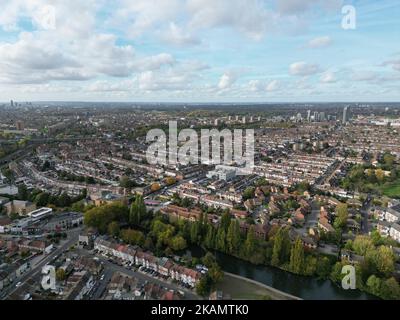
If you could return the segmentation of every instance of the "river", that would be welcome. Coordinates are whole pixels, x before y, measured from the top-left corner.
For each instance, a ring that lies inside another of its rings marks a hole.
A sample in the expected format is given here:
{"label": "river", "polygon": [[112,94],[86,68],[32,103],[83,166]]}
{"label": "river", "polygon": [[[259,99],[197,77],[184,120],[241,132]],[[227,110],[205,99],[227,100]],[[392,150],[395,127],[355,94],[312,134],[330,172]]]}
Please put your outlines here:
{"label": "river", "polygon": [[292,274],[279,269],[267,266],[257,266],[250,263],[222,253],[217,253],[217,259],[219,264],[223,270],[235,274],[254,280],[303,299],[308,300],[373,300],[378,298],[358,290],[345,290],[337,286],[329,280],[321,280],[311,277],[305,277]]}
{"label": "river", "polygon": [[[378,298],[358,290],[345,290],[339,287],[329,280],[319,280],[313,277],[306,277],[293,274],[274,267],[266,266],[258,266],[226,254],[216,252],[216,256],[219,264],[224,271],[239,275],[259,282],[267,285],[279,290],[306,300],[374,300]],[[191,247],[190,251],[194,256],[201,257],[204,253],[201,248]]]}

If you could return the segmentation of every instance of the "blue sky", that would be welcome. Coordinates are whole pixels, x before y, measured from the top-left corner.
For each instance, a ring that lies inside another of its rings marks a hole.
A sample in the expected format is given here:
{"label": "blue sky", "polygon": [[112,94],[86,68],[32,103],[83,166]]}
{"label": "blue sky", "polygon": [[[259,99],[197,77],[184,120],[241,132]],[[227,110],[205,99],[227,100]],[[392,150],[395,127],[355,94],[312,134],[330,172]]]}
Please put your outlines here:
{"label": "blue sky", "polygon": [[[97,101],[161,101],[214,102],[367,101],[400,101],[400,2],[396,0],[215,0],[85,0],[0,0],[0,101],[74,100]],[[342,28],[342,7],[351,4],[356,10],[356,28],[348,31]]]}

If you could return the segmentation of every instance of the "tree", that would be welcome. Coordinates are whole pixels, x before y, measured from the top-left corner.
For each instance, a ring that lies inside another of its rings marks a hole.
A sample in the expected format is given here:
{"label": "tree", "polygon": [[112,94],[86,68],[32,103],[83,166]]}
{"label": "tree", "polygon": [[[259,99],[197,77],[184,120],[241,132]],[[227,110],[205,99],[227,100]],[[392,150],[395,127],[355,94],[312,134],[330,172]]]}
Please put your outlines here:
{"label": "tree", "polygon": [[137,185],[133,180],[129,179],[130,178],[126,176],[122,176],[120,179],[120,183],[119,181],[121,187],[129,189],[136,187]]}
{"label": "tree", "polygon": [[207,267],[209,268],[216,263],[216,259],[214,255],[210,252],[207,252],[205,256],[202,259],[203,264]]}
{"label": "tree", "polygon": [[368,251],[373,249],[374,247],[374,245],[372,241],[369,236],[359,235],[361,236],[357,236],[353,242],[353,250],[359,255],[365,256]]}
{"label": "tree", "polygon": [[272,253],[271,264],[275,266],[278,266],[286,262],[290,253],[290,240],[288,234],[288,230],[284,228],[280,228],[274,237],[274,244]]}
{"label": "tree", "polygon": [[169,245],[173,251],[179,251],[185,249],[187,246],[186,240],[181,236],[176,236],[170,239]]}
{"label": "tree", "polygon": [[221,227],[219,227],[217,232],[216,239],[216,249],[223,252],[226,252],[226,235],[225,230]]}
{"label": "tree", "polygon": [[381,182],[384,180],[385,176],[385,174],[383,170],[382,169],[379,169],[375,170],[375,175],[378,181]]}
{"label": "tree", "polygon": [[253,187],[248,187],[248,189],[247,187],[243,193],[243,197],[242,195],[244,201],[249,199],[254,198],[255,192],[255,188]]}
{"label": "tree", "polygon": [[290,269],[293,273],[300,274],[303,272],[304,264],[304,250],[302,242],[300,238],[298,237],[293,245],[291,250],[290,261]]}
{"label": "tree", "polygon": [[139,246],[143,245],[145,239],[143,233],[139,231],[131,229],[125,229],[121,231],[121,237],[123,241],[129,244],[135,245],[139,245]]}
{"label": "tree", "polygon": [[153,183],[151,186],[151,191],[154,192],[155,192],[161,189],[161,187],[159,183]]}
{"label": "tree", "polygon": [[256,242],[255,229],[253,225],[251,225],[247,233],[247,237],[244,244],[245,255],[246,257],[250,257],[253,255],[256,248]]}
{"label": "tree", "polygon": [[371,232],[371,239],[374,245],[377,246],[382,244],[383,240],[383,239],[378,230],[377,231],[376,229]]}
{"label": "tree", "polygon": [[113,221],[108,226],[108,232],[111,236],[116,237],[118,237],[120,232],[119,222]]}
{"label": "tree", "polygon": [[119,202],[114,202],[116,203],[109,204],[99,207],[92,208],[86,211],[84,215],[84,221],[85,225],[96,228],[103,234],[107,232],[108,225],[112,222],[115,221],[122,223],[126,223],[128,220],[129,212],[128,207],[123,204]]}
{"label": "tree", "polygon": [[215,248],[216,234],[215,228],[214,228],[212,224],[208,223],[210,224],[207,224],[207,230],[206,235],[204,241],[204,246],[207,248]]}
{"label": "tree", "polygon": [[39,206],[46,206],[48,203],[49,198],[49,194],[44,192],[38,194],[35,199],[35,203]]}
{"label": "tree", "polygon": [[63,207],[67,207],[71,205],[71,199],[69,195],[65,192],[63,193],[62,193],[58,200],[58,206]]}
{"label": "tree", "polygon": [[334,227],[337,229],[343,229],[346,225],[348,217],[348,208],[347,204],[344,204],[342,203],[338,205],[336,209],[336,217],[334,223]]}
{"label": "tree", "polygon": [[193,244],[197,244],[199,240],[200,228],[199,224],[197,221],[193,223],[191,223],[190,228],[190,240]]}
{"label": "tree", "polygon": [[396,278],[391,277],[382,283],[381,290],[381,295],[384,299],[391,300],[399,300],[400,298],[400,287],[398,283],[395,279]]}
{"label": "tree", "polygon": [[18,186],[18,198],[22,200],[27,200],[28,198],[29,192],[28,194],[27,186],[26,188],[25,184],[22,184]]}
{"label": "tree", "polygon": [[146,206],[144,202],[143,196],[136,196],[135,200],[132,204],[130,210],[129,219],[129,223],[132,225],[140,226],[141,223],[145,216],[146,216],[147,212]]}
{"label": "tree", "polygon": [[206,296],[210,293],[211,287],[210,278],[206,276],[203,276],[199,281],[196,286],[196,293],[201,296],[205,297]]}
{"label": "tree", "polygon": [[323,278],[327,278],[329,275],[331,271],[331,263],[328,257],[321,257],[323,258],[318,261],[316,272],[319,277]]}
{"label": "tree", "polygon": [[371,275],[368,279],[366,283],[366,285],[369,291],[373,294],[377,296],[380,296],[381,292],[381,284],[382,286],[381,280],[380,278],[374,275]]}
{"label": "tree", "polygon": [[58,270],[57,268],[56,275],[56,280],[59,281],[64,281],[66,278],[66,273],[64,269],[63,268],[59,268]]}
{"label": "tree", "polygon": [[238,251],[241,239],[240,238],[240,230],[239,223],[236,219],[232,219],[227,233],[227,243],[228,251],[231,253],[235,253]]}
{"label": "tree", "polygon": [[376,266],[377,270],[386,276],[390,275],[394,270],[395,266],[395,258],[392,249],[386,246],[381,246],[374,252],[373,256],[373,260]]}
{"label": "tree", "polygon": [[227,232],[231,222],[231,216],[228,210],[222,214],[222,215],[220,223],[220,228],[221,228],[226,232]]}
{"label": "tree", "polygon": [[173,177],[167,177],[165,180],[166,185],[168,185],[168,186],[172,185],[176,183],[176,179]]}

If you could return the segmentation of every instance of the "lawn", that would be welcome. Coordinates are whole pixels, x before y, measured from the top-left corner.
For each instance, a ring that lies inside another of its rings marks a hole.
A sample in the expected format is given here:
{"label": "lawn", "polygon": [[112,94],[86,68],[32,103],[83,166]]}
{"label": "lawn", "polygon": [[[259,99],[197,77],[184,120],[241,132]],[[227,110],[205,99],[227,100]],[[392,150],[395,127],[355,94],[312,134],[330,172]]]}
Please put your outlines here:
{"label": "lawn", "polygon": [[382,193],[387,196],[393,198],[400,198],[400,181],[399,181],[390,185],[384,186],[381,189]]}
{"label": "lawn", "polygon": [[269,291],[260,286],[229,276],[230,275],[225,275],[223,281],[217,285],[217,289],[222,291],[230,295],[232,299],[237,300],[267,300],[271,299]]}

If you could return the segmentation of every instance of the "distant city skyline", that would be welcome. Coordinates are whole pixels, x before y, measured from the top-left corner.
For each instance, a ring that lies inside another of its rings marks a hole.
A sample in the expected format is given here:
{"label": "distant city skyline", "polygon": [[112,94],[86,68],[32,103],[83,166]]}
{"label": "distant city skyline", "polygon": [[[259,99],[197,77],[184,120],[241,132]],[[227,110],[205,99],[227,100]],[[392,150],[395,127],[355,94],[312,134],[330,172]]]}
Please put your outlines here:
{"label": "distant city skyline", "polygon": [[[112,3],[103,1],[51,1],[47,0],[15,1],[0,0],[2,10],[0,14],[0,99],[1,103],[32,101],[107,101],[112,102],[253,103],[384,102],[400,102],[400,50],[398,45],[400,25],[400,5],[399,1],[290,0],[117,0]],[[341,26],[343,5],[353,5],[356,10],[357,24],[355,30],[344,30]]]}

